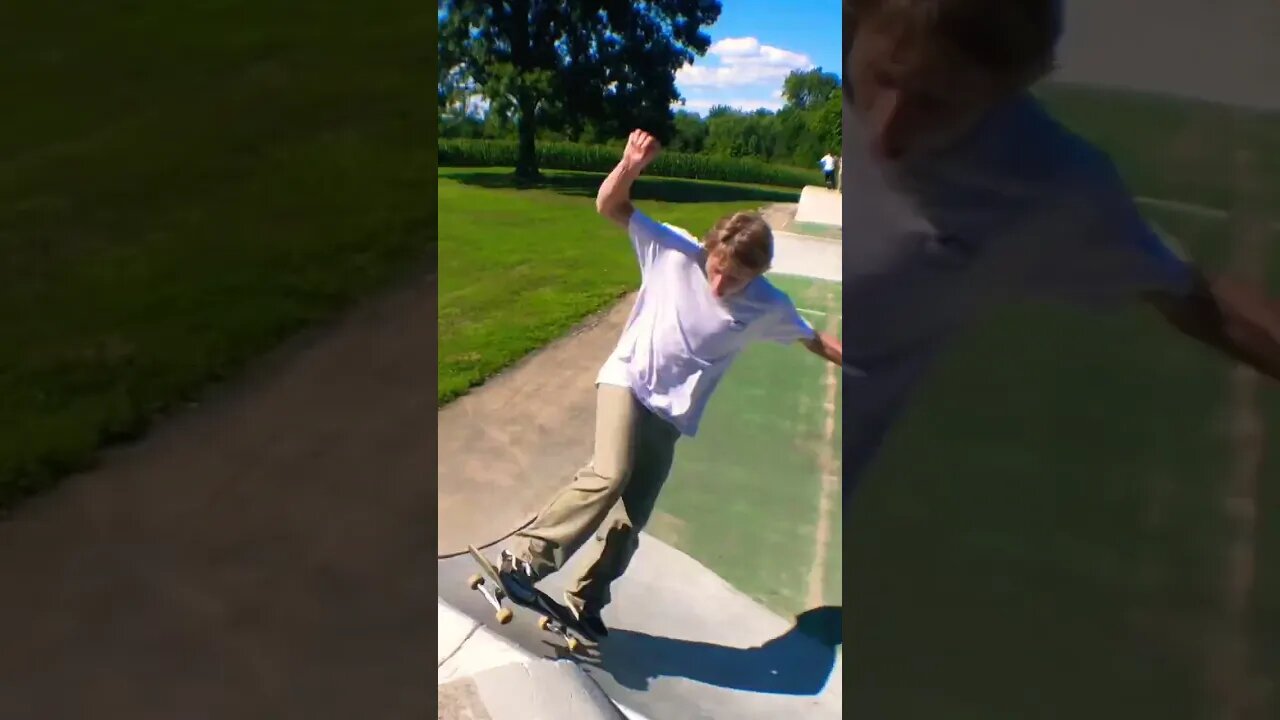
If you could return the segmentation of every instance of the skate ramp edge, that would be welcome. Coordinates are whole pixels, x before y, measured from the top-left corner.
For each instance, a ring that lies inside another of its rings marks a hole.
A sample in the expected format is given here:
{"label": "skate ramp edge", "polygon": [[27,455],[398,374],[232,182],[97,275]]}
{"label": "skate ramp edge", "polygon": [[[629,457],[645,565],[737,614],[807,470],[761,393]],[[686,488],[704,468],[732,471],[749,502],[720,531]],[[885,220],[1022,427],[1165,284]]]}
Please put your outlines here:
{"label": "skate ramp edge", "polygon": [[440,720],[561,720],[565,718],[588,720],[647,720],[642,716],[614,704],[594,681],[576,663],[535,657],[444,602],[438,599],[438,715]]}
{"label": "skate ramp edge", "polygon": [[795,218],[796,223],[811,223],[838,227],[842,226],[842,194],[836,191],[817,186],[805,186],[802,191]]}

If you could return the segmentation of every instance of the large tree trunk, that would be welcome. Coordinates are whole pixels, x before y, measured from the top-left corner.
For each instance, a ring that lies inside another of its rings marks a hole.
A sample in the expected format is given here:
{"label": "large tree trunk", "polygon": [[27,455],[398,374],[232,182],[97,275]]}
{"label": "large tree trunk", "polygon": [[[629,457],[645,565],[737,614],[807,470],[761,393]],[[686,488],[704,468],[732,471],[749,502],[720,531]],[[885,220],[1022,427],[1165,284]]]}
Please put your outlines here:
{"label": "large tree trunk", "polygon": [[518,100],[518,133],[519,143],[516,170],[516,177],[525,180],[536,180],[539,176],[539,172],[535,142],[536,129],[535,118],[537,100],[526,95]]}

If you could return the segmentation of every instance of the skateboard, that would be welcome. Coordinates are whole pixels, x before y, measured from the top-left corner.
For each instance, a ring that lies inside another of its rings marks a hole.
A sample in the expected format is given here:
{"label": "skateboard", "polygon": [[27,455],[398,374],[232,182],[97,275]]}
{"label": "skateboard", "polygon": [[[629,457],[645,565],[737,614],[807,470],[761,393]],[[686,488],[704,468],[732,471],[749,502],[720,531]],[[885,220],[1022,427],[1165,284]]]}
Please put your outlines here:
{"label": "skateboard", "polygon": [[540,630],[557,634],[565,640],[569,652],[576,653],[583,648],[582,639],[594,644],[599,641],[593,633],[578,622],[569,608],[551,598],[540,590],[534,588],[535,598],[534,602],[521,602],[508,593],[501,580],[498,568],[475,548],[468,545],[468,553],[482,571],[469,577],[468,588],[478,590],[494,608],[497,622],[502,625],[510,623],[514,616],[513,611],[503,605],[503,600],[509,600],[512,604],[525,607],[539,614],[538,626]]}

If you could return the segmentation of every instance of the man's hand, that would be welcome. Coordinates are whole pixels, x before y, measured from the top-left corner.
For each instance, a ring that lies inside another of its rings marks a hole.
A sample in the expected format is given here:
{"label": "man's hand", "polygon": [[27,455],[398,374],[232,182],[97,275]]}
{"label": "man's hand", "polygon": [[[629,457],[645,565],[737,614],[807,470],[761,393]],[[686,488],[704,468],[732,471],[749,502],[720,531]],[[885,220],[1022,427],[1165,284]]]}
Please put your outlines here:
{"label": "man's hand", "polygon": [[662,147],[655,137],[643,130],[637,129],[631,133],[624,151],[623,162],[633,168],[637,173],[642,171],[661,153]]}
{"label": "man's hand", "polygon": [[641,173],[661,152],[661,145],[652,135],[642,130],[637,129],[631,133],[620,162],[605,180],[598,191],[596,205],[599,213],[614,223],[626,228],[634,211],[630,196],[631,187],[635,180]]}
{"label": "man's hand", "polygon": [[1148,296],[1147,300],[1172,325],[1187,335],[1217,349],[1275,380],[1280,380],[1280,306],[1250,288],[1227,280],[1208,278],[1199,274],[1195,289],[1186,296],[1159,294]]}
{"label": "man's hand", "polygon": [[816,355],[839,366],[843,364],[842,355],[842,342],[837,338],[821,332],[816,332],[813,338],[801,342],[805,348]]}

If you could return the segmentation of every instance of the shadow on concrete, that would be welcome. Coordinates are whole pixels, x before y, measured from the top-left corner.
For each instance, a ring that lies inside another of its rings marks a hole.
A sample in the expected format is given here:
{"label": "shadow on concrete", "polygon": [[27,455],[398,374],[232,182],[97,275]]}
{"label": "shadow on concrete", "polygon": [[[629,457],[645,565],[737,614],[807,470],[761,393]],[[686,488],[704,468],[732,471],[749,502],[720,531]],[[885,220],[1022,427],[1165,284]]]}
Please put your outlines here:
{"label": "shadow on concrete", "polygon": [[[632,195],[635,200],[675,203],[733,202],[745,201],[766,203],[785,202],[797,202],[801,192],[763,187],[671,178],[642,177],[633,186]],[[547,190],[570,196],[595,197],[605,174],[546,172],[536,181],[530,182],[518,178],[512,173],[476,172],[451,172],[448,177],[463,184],[488,189],[520,190],[531,189]]]}
{"label": "shadow on concrete", "polygon": [[835,664],[837,649],[842,643],[842,607],[823,606],[802,612],[787,632],[756,647],[740,648],[656,636],[624,629],[614,629],[602,645],[603,668],[622,686],[635,690],[646,690],[650,681],[659,677],[680,677],[728,689],[782,695],[817,695],[826,686]]}

